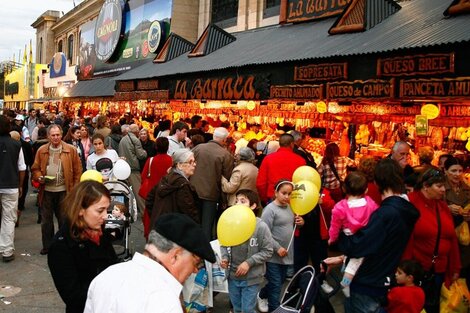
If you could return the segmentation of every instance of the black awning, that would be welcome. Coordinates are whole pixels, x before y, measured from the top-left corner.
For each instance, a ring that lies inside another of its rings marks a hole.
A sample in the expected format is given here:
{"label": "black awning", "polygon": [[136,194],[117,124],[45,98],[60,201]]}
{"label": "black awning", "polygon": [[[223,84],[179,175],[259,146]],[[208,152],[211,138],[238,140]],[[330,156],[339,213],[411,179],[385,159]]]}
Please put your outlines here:
{"label": "black awning", "polygon": [[100,78],[98,79],[79,81],[69,90],[65,93],[64,98],[87,97],[103,97],[114,96],[115,90],[115,82],[109,78]]}

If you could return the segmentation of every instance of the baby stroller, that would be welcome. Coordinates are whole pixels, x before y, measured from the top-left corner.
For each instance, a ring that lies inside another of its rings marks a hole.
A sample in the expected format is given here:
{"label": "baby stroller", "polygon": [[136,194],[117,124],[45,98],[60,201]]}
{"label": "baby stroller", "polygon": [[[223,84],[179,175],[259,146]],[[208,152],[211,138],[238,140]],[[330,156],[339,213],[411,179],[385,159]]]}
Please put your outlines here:
{"label": "baby stroller", "polygon": [[126,184],[121,181],[106,181],[104,184],[111,194],[110,206],[107,211],[108,215],[105,224],[105,232],[110,233],[115,239],[113,242],[113,246],[121,246],[123,251],[117,250],[116,252],[119,258],[124,261],[130,260],[131,256],[129,246],[129,240],[131,229],[131,224],[137,219],[136,201],[133,192]]}
{"label": "baby stroller", "polygon": [[328,299],[338,291],[340,287],[339,282],[336,278],[334,279],[336,283],[332,292],[328,294],[324,294],[320,287],[322,282],[325,278],[326,273],[322,272],[315,276],[315,270],[312,265],[307,265],[299,270],[292,278],[288,284],[281,299],[281,305],[272,312],[275,313],[305,313],[316,312],[329,313],[334,311]]}

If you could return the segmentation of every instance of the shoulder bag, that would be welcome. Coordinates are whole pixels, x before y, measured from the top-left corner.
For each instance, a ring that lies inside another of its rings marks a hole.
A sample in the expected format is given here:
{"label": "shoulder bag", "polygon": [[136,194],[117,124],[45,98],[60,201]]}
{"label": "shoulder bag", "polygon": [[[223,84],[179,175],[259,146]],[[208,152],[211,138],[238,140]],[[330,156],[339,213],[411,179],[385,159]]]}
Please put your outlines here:
{"label": "shoulder bag", "polygon": [[144,199],[146,199],[148,194],[152,188],[151,182],[150,177],[151,179],[151,167],[153,159],[153,157],[152,156],[149,160],[149,164],[147,174],[141,184],[141,186],[138,194]]}

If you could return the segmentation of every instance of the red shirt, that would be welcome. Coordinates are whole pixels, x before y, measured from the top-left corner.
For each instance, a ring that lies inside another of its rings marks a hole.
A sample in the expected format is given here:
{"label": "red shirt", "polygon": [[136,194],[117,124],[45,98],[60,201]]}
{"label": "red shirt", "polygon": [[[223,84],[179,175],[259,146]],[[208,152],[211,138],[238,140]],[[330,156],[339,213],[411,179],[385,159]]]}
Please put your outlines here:
{"label": "red shirt", "polygon": [[453,274],[459,273],[461,265],[458,243],[450,210],[444,200],[434,200],[426,199],[421,191],[415,191],[408,194],[409,200],[417,208],[420,213],[420,217],[416,223],[413,231],[402,259],[415,259],[422,265],[425,270],[430,270],[432,262],[432,258],[437,236],[437,229],[436,206],[438,207],[441,223],[441,231],[438,252],[438,256],[435,265],[435,273],[447,273],[447,278],[451,278]]}
{"label": "red shirt", "polygon": [[415,286],[400,286],[391,289],[387,296],[388,300],[387,313],[420,313],[423,308],[425,299],[425,295],[423,290],[419,287]]}
{"label": "red shirt", "polygon": [[[172,158],[168,154],[164,153],[165,154],[158,154],[153,158],[150,171],[151,175],[150,177],[151,187],[157,185],[163,176],[167,175],[169,169],[172,165]],[[142,181],[147,178],[149,163],[151,158],[148,158],[142,171],[141,175]]]}
{"label": "red shirt", "polygon": [[292,149],[285,147],[280,147],[277,151],[266,156],[262,162],[259,171],[256,184],[261,201],[266,201],[274,196],[274,185],[281,179],[286,179],[291,181],[294,171],[301,166],[306,165],[306,161],[301,157],[293,152]]}
{"label": "red shirt", "polygon": [[380,205],[382,201],[381,195],[379,191],[378,186],[373,182],[368,182],[368,190],[366,194],[367,195],[378,205],[380,206]]}

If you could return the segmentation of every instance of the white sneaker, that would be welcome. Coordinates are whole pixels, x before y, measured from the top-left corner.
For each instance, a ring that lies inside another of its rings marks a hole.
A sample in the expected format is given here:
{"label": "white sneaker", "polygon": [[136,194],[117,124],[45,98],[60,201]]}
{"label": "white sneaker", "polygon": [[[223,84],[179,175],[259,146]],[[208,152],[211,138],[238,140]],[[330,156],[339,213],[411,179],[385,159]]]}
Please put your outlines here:
{"label": "white sneaker", "polygon": [[323,291],[327,294],[331,293],[333,291],[333,287],[329,285],[329,284],[326,280],[322,283],[321,287]]}
{"label": "white sneaker", "polygon": [[350,287],[348,286],[345,287],[344,288],[343,286],[342,291],[346,298],[349,298],[350,296]]}
{"label": "white sneaker", "polygon": [[267,313],[269,311],[268,302],[268,301],[269,300],[260,298],[259,293],[257,295],[257,307],[259,312],[263,313]]}

